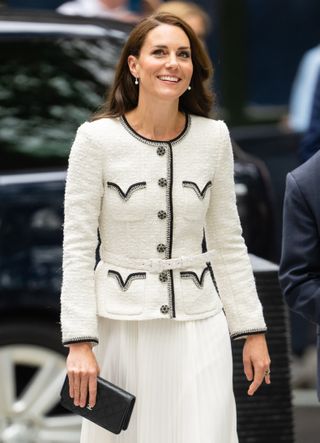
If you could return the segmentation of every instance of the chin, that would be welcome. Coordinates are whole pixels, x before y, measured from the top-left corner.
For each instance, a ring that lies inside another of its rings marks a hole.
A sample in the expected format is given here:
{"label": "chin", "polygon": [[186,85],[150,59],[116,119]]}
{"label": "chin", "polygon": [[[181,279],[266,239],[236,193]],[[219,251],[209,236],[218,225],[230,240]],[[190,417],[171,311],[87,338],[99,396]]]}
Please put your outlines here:
{"label": "chin", "polygon": [[169,90],[161,91],[157,94],[159,98],[167,100],[175,100],[179,99],[179,97],[186,91],[178,89],[180,90],[171,91]]}

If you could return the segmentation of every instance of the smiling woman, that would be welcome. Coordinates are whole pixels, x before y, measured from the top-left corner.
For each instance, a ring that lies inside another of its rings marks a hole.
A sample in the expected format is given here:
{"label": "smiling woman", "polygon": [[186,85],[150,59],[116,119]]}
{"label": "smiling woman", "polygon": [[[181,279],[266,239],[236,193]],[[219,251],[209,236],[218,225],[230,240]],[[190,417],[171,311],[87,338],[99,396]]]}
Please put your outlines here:
{"label": "smiling woman", "polygon": [[139,56],[130,55],[128,58],[128,64],[131,73],[140,84],[138,104],[136,109],[126,113],[127,121],[141,134],[149,138],[156,138],[157,134],[162,139],[172,139],[181,132],[185,124],[185,120],[184,115],[178,113],[178,120],[174,124],[167,126],[167,130],[159,134],[148,132],[148,129],[142,125],[148,115],[150,117],[152,109],[164,109],[163,116],[174,113],[178,110],[180,97],[190,88],[193,70],[193,65],[191,55],[190,41],[188,37],[182,29],[172,25],[162,24],[149,32],[141,49]]}
{"label": "smiling woman", "polygon": [[[134,394],[137,400],[128,430],[117,437],[87,421],[82,425],[81,443],[237,443],[235,399],[232,388],[232,360],[230,338],[246,338],[243,353],[244,371],[250,383],[247,394],[253,395],[263,381],[270,383],[270,361],[264,334],[266,328],[247,251],[242,237],[235,196],[232,150],[228,130],[223,122],[209,119],[213,96],[208,87],[212,69],[207,53],[191,28],[176,16],[161,14],[145,19],[132,31],[122,53],[108,100],[98,114],[79,128],[71,151],[66,185],[61,316],[63,343],[70,348],[67,363],[71,395],[76,405],[94,407],[96,399],[96,378],[98,374]],[[100,261],[94,270],[98,228],[101,237]],[[204,228],[208,250],[203,254],[202,245]]]}
{"label": "smiling woman", "polygon": [[[143,20],[131,33],[123,50],[117,67],[113,87],[108,95],[108,100],[93,117],[93,120],[105,117],[118,117],[137,107],[140,91],[145,87],[141,78],[139,83],[139,73],[134,70],[136,65],[140,70],[148,60],[152,60],[153,67],[162,70],[154,73],[154,75],[172,74],[173,69],[176,77],[178,72],[191,77],[179,84],[179,94],[176,98],[179,110],[185,112],[207,117],[212,110],[214,99],[214,93],[210,88],[213,71],[212,65],[208,55],[202,44],[193,31],[185,22],[174,16],[164,13],[158,14],[156,20],[153,15],[148,19]],[[141,68],[139,62],[143,64]]]}

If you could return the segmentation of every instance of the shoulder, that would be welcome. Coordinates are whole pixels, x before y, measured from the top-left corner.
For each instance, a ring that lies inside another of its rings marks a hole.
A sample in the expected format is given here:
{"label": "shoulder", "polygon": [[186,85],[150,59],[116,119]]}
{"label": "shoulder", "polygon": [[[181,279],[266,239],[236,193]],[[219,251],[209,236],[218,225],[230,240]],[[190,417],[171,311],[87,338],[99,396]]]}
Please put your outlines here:
{"label": "shoulder", "polygon": [[104,131],[107,129],[111,130],[114,129],[118,128],[119,124],[119,119],[117,118],[100,118],[96,120],[88,121],[84,122],[79,128],[81,131],[85,132],[89,135],[91,135],[97,132]]}
{"label": "shoulder", "polygon": [[220,168],[231,167],[233,164],[233,151],[228,128],[224,121],[215,119],[196,116],[192,116],[193,133],[195,138],[197,138],[203,145],[207,147],[207,151],[208,155],[213,156]]}
{"label": "shoulder", "polygon": [[317,45],[306,52],[305,55],[306,58],[315,59],[320,59],[320,45]]}
{"label": "shoulder", "polygon": [[94,143],[99,143],[99,141],[108,139],[112,139],[119,130],[120,123],[118,118],[103,118],[91,121],[87,121],[80,125],[77,131],[77,136],[81,136],[86,138]]}
{"label": "shoulder", "polygon": [[288,173],[286,183],[286,195],[292,200],[295,196],[299,199],[301,196],[313,206],[316,206],[320,204],[320,195],[318,192],[320,185],[320,176],[319,172],[320,168],[320,151],[319,151],[306,162],[294,170]]}
{"label": "shoulder", "polygon": [[60,6],[57,9],[58,12],[64,14],[74,14],[79,13],[81,8],[79,8],[79,6],[78,1],[71,1],[64,3]]}
{"label": "shoulder", "polygon": [[320,45],[319,45],[312,48],[305,52],[305,53],[302,57],[299,66],[300,70],[304,69],[313,65],[318,65],[320,58]]}
{"label": "shoulder", "polygon": [[86,121],[78,127],[70,153],[71,156],[84,156],[92,155],[100,157],[104,155],[106,143],[108,145],[110,141],[115,140],[116,128],[118,128],[118,123],[113,119],[104,118],[90,122]]}
{"label": "shoulder", "polygon": [[310,159],[292,171],[287,175],[294,178],[297,183],[303,183],[308,182],[316,177],[320,182],[320,176],[319,172],[320,168],[320,151],[319,151],[310,158]]}
{"label": "shoulder", "polygon": [[72,0],[74,1],[69,1],[64,3],[57,8],[57,12],[62,14],[69,15],[77,15],[88,16],[92,15],[95,10],[96,1],[91,0],[90,2],[85,2],[81,0]]}
{"label": "shoulder", "polygon": [[216,134],[224,136],[228,135],[229,137],[229,132],[227,127],[224,121],[195,115],[191,115],[192,120],[192,124],[195,130],[200,132],[203,136],[207,136],[208,132],[202,132],[205,131],[209,131],[210,134],[211,133]]}

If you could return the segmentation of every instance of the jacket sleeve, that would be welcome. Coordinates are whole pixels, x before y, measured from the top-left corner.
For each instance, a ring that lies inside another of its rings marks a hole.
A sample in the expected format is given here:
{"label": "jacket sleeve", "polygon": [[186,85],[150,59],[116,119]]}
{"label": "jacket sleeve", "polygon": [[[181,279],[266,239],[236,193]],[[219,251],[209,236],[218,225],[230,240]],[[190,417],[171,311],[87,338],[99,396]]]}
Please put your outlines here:
{"label": "jacket sleeve", "polygon": [[320,324],[320,272],[319,268],[320,258],[320,238],[315,217],[310,208],[293,175],[288,173],[284,203],[282,249],[282,254],[280,263],[279,278],[280,284],[285,298],[290,308],[303,316],[310,321]]}
{"label": "jacket sleeve", "polygon": [[224,122],[220,122],[220,142],[217,147],[221,150],[218,156],[214,175],[209,207],[207,212],[205,232],[208,250],[214,249],[213,270],[219,293],[227,319],[231,338],[241,338],[251,334],[266,332],[266,327],[260,302],[257,293],[252,269],[246,246],[243,239],[241,226],[237,210],[234,180],[234,166],[232,148],[228,130]]}
{"label": "jacket sleeve", "polygon": [[61,296],[61,315],[62,341],[64,345],[76,342],[88,341],[98,343],[95,288],[94,281],[95,254],[98,242],[98,225],[103,189],[102,149],[95,145],[89,135],[87,130],[89,123],[84,123],[78,130],[70,152],[65,191],[64,210],[63,251],[63,276]]}

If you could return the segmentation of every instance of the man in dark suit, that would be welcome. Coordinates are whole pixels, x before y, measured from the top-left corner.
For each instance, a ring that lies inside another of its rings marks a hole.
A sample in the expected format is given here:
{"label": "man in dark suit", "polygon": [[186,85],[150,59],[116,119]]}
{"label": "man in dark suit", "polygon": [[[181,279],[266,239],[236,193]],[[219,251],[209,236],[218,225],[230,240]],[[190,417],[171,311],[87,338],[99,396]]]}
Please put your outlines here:
{"label": "man in dark suit", "polygon": [[301,162],[305,161],[312,157],[320,148],[320,73],[319,73],[314,94],[312,107],[310,124],[308,128],[302,138],[299,149],[299,157]]}
{"label": "man in dark suit", "polygon": [[319,335],[320,325],[320,151],[305,163],[287,175],[286,190],[284,204],[284,213],[282,255],[280,265],[279,277],[284,296],[290,308],[303,316],[317,325],[318,337],[318,396],[320,400],[320,339]]}

